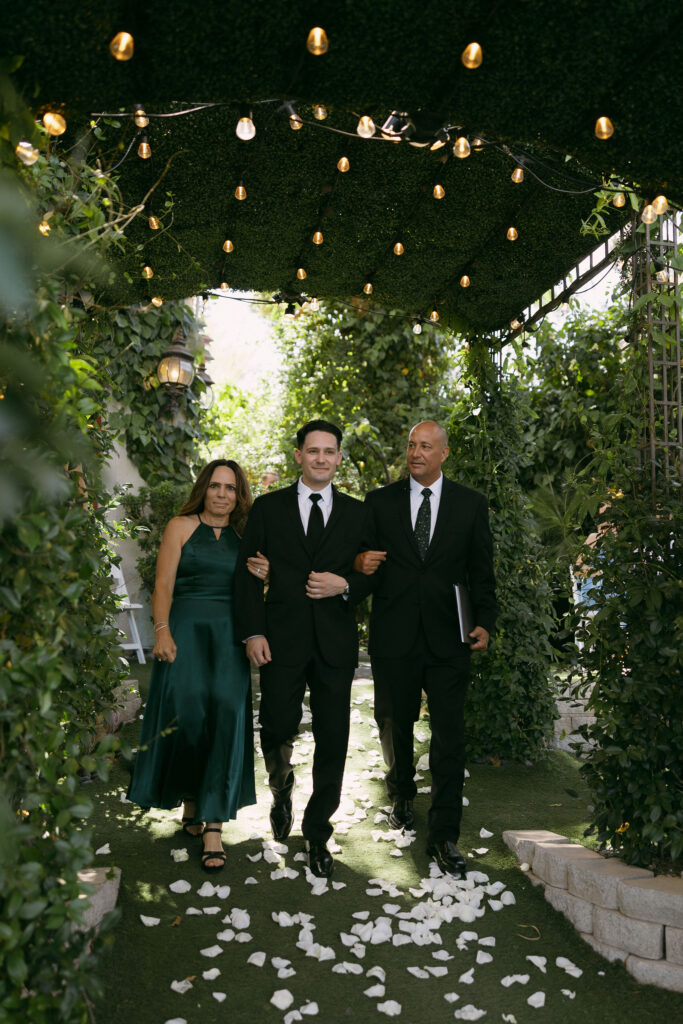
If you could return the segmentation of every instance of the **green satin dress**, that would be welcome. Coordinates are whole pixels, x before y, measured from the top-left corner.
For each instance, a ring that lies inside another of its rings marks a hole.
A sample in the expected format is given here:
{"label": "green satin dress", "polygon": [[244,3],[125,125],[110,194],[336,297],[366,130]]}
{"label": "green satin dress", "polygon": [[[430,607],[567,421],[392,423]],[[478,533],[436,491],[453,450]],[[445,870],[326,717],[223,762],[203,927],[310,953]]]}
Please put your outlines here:
{"label": "green satin dress", "polygon": [[217,540],[214,529],[200,520],[197,528],[182,548],[169,619],[170,631],[178,649],[174,663],[154,662],[133,777],[127,797],[143,807],[172,808],[187,798],[196,800],[196,821],[225,821],[235,818],[238,808],[255,803],[253,732],[249,668],[243,645],[234,639],[233,580],[240,540],[230,527],[223,528]]}

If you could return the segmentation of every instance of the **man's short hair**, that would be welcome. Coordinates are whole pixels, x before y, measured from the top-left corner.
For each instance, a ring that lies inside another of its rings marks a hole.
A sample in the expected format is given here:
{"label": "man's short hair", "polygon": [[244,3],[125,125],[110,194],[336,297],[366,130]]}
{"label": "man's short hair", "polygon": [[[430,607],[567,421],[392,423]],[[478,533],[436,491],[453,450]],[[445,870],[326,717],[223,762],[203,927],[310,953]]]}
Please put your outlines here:
{"label": "man's short hair", "polygon": [[342,437],[343,437],[341,429],[336,425],[328,421],[320,419],[315,419],[304,424],[297,432],[296,437],[298,450],[302,449],[308,434],[315,431],[322,431],[332,434],[336,439],[338,448],[341,448]]}

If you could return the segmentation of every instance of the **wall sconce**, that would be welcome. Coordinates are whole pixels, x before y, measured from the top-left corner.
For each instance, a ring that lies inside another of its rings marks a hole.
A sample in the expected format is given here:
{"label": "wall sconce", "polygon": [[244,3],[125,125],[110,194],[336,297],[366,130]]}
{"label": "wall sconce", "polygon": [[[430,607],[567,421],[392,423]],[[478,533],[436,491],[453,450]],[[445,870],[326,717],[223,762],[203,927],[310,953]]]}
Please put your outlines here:
{"label": "wall sconce", "polygon": [[179,395],[192,384],[195,374],[192,355],[183,345],[184,337],[181,330],[175,334],[173,343],[164,351],[157,366],[157,376],[160,383],[168,392],[171,409],[175,412]]}

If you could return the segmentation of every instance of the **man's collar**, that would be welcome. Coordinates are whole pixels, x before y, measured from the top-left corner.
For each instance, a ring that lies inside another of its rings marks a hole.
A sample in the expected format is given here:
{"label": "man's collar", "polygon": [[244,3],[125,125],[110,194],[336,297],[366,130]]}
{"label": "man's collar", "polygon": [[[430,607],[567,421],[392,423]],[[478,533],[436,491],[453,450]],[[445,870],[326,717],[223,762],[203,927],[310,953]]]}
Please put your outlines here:
{"label": "man's collar", "polygon": [[327,504],[331,502],[333,493],[331,480],[321,491],[315,492],[303,482],[303,478],[299,478],[297,485],[297,493],[302,496],[307,497],[312,493],[319,493],[323,501]]}
{"label": "man's collar", "polygon": [[[442,472],[434,482],[428,486],[433,495],[440,496],[444,478]],[[409,486],[411,492],[421,493],[425,486],[417,481],[410,474],[409,479]]]}

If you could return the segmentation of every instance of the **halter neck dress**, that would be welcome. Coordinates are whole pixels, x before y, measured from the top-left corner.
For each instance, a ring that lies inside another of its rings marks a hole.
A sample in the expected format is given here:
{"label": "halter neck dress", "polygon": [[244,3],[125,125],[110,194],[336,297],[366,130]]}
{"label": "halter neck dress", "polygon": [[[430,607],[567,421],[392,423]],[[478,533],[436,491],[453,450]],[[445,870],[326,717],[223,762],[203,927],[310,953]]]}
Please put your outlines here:
{"label": "halter neck dress", "polygon": [[170,630],[178,649],[175,662],[154,662],[129,799],[143,807],[172,808],[187,798],[196,800],[195,821],[225,821],[235,818],[238,808],[255,803],[252,712],[249,668],[243,645],[234,639],[233,580],[240,541],[231,526],[223,528],[218,539],[213,528],[199,518],[199,524],[181,550],[169,619]]}

